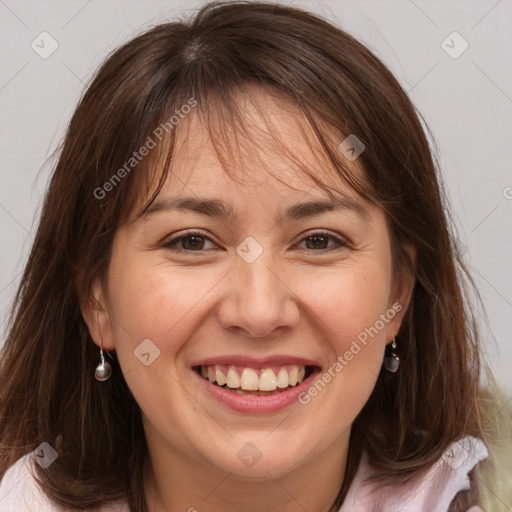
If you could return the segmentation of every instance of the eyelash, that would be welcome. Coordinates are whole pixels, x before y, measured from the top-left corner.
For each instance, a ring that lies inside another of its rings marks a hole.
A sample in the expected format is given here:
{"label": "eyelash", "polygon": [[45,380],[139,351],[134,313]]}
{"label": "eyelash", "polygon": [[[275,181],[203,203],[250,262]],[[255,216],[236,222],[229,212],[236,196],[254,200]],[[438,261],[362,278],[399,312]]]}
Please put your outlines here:
{"label": "eyelash", "polygon": [[[182,252],[191,253],[196,252],[198,253],[205,252],[205,250],[196,250],[198,251],[178,248],[175,247],[180,241],[194,236],[198,236],[215,243],[208,235],[201,231],[195,230],[196,231],[191,231],[163,243],[161,247],[177,252]],[[299,243],[309,238],[317,236],[324,236],[336,242],[338,247],[331,247],[329,248],[316,250],[312,249],[302,249],[309,252],[324,253],[330,251],[350,247],[350,245],[346,242],[326,231],[320,230],[309,233],[301,239]]]}

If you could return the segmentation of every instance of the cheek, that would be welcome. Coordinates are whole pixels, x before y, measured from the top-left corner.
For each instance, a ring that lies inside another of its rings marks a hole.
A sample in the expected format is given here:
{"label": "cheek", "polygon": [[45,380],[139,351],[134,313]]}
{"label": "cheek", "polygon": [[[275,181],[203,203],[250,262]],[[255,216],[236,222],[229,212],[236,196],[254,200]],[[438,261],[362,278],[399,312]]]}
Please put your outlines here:
{"label": "cheek", "polygon": [[186,339],[189,329],[202,323],[199,317],[202,313],[201,305],[207,298],[209,291],[222,279],[223,273],[213,269],[207,273],[199,272],[197,268],[191,267],[172,268],[166,261],[149,264],[140,257],[131,257],[112,265],[110,285],[112,310],[117,326],[114,330],[116,341],[129,341],[130,345],[137,345],[143,340],[149,338],[163,351],[174,351],[178,349],[180,341]]}
{"label": "cheek", "polygon": [[[178,354],[202,324],[207,312],[204,307],[209,293],[224,273],[215,271],[204,273],[192,268],[171,268],[167,261],[149,264],[141,258],[128,258],[114,259],[109,284],[113,320],[112,324],[117,356],[129,388],[146,415],[154,419],[159,418],[163,425],[173,413],[171,404],[180,404],[183,399],[180,386],[176,386]],[[137,358],[149,352],[149,364],[145,367],[143,359]],[[166,400],[155,400],[156,395],[161,398]],[[150,340],[153,345],[144,340]],[[138,348],[144,346],[144,351]]]}
{"label": "cheek", "polygon": [[303,294],[319,321],[319,325],[324,325],[323,330],[338,354],[344,353],[350,346],[352,341],[358,339],[364,342],[365,334],[372,339],[387,338],[386,328],[388,323],[380,320],[386,313],[390,288],[390,279],[387,270],[378,261],[361,265],[355,265],[328,273],[313,286],[313,282],[303,290]]}
{"label": "cheek", "polygon": [[[361,265],[357,264],[351,265],[316,280],[316,286],[304,286],[302,295],[311,307],[315,324],[312,329],[322,333],[330,354],[326,369],[323,373],[325,385],[330,389],[329,396],[323,395],[324,399],[332,400],[330,412],[340,424],[349,425],[364,405],[372,391],[381,368],[385,344],[389,341],[389,327],[394,316],[388,312],[388,299],[391,282],[385,261],[374,259],[371,263],[366,261]],[[318,286],[321,281],[324,286]]]}

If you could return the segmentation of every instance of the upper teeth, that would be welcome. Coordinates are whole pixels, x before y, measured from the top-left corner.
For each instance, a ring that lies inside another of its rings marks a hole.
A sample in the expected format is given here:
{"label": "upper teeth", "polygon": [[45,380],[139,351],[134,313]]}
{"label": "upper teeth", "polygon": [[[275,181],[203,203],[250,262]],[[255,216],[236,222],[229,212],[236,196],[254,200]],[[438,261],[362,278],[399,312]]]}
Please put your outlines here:
{"label": "upper teeth", "polygon": [[211,382],[216,382],[220,386],[226,385],[230,388],[240,388],[244,390],[249,390],[271,391],[277,388],[285,388],[289,386],[294,386],[302,382],[305,376],[305,366],[289,365],[274,368],[266,368],[259,370],[252,368],[245,368],[223,365],[211,365],[209,366],[201,366],[201,375],[206,378]]}

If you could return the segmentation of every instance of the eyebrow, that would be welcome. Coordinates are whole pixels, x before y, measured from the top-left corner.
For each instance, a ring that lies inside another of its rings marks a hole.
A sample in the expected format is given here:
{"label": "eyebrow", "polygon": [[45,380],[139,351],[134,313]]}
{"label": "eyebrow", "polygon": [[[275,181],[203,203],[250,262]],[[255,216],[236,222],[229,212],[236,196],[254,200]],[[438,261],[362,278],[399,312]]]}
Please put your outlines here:
{"label": "eyebrow", "polygon": [[[142,211],[135,220],[144,219],[148,218],[160,212],[165,212],[179,210],[186,211],[190,211],[207,216],[235,223],[239,219],[239,215],[235,212],[231,205],[219,199],[190,197],[182,197],[180,198],[168,198],[153,202]],[[360,203],[349,197],[333,197],[329,200],[317,200],[294,204],[285,211],[284,216],[279,211],[275,220],[277,224],[281,224],[283,219],[290,220],[299,220],[321,214],[326,212],[338,210],[347,210],[352,211],[365,223],[370,223],[371,218],[369,213]]]}

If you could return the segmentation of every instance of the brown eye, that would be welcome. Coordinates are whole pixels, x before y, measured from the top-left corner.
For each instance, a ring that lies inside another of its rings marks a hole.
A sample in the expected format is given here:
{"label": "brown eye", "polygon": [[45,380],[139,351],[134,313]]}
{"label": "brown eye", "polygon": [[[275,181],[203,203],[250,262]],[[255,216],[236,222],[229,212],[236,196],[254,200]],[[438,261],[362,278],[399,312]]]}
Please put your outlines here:
{"label": "brown eye", "polygon": [[309,249],[326,249],[328,244],[329,237],[328,237],[324,235],[315,235],[313,236],[308,237],[305,239],[308,250]]}
{"label": "brown eye", "polygon": [[183,249],[190,250],[202,249],[204,245],[204,237],[194,235],[194,236],[183,237],[180,239],[182,246]]}
{"label": "brown eye", "polygon": [[199,232],[193,232],[188,234],[177,237],[166,242],[162,244],[162,247],[172,250],[179,251],[201,252],[208,249],[208,247],[205,248],[205,244],[209,242],[214,245],[210,238],[206,236]]}
{"label": "brown eye", "polygon": [[[338,248],[348,247],[348,243],[347,243],[332,235],[327,233],[320,232],[318,233],[314,233],[304,238],[301,243],[305,243],[306,249],[311,250],[315,252],[326,251]],[[335,242],[329,246],[329,241]]]}

